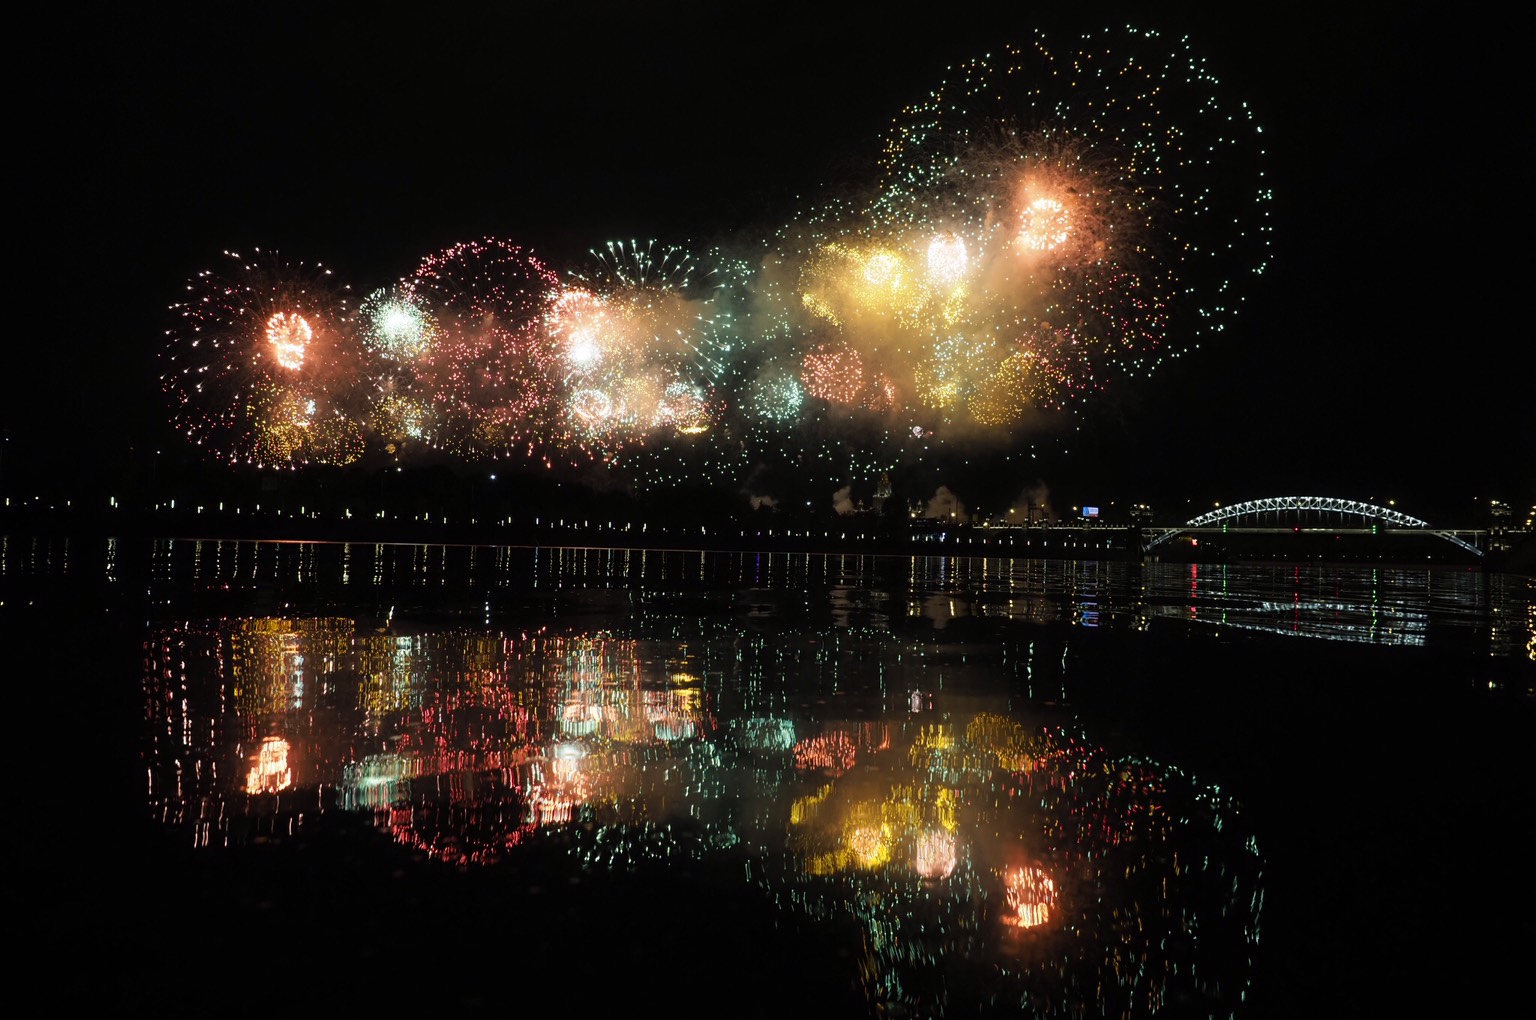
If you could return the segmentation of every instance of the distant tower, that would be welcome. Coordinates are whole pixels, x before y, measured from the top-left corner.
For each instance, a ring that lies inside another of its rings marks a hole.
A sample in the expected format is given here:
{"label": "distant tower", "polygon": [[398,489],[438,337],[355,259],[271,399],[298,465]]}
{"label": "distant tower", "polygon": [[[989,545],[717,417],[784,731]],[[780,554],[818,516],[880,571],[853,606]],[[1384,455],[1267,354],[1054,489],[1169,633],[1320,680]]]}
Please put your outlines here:
{"label": "distant tower", "polygon": [[1512,507],[1506,502],[1495,499],[1490,501],[1489,510],[1489,549],[1501,552],[1507,551],[1511,547],[1512,543],[1509,533],[1514,522]]}
{"label": "distant tower", "polygon": [[891,484],[887,472],[882,472],[880,479],[873,497],[874,508],[876,513],[882,513],[885,502],[892,494]]}

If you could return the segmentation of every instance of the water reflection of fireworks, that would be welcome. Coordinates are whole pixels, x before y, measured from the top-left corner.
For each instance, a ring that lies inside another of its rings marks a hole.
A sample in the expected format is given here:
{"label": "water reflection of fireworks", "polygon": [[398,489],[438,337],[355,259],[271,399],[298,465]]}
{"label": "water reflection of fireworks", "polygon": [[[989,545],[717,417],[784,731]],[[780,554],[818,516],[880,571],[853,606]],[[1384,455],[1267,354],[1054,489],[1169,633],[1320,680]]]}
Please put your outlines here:
{"label": "water reflection of fireworks", "polygon": [[[1090,1007],[1126,1017],[1153,1015],[1146,1003],[1189,999],[1211,1014],[1229,1012],[1244,995],[1262,898],[1259,859],[1231,802],[1163,765],[1114,755],[1080,735],[1002,714],[924,703],[915,716],[899,692],[879,718],[819,719],[763,711],[780,696],[751,679],[769,666],[727,626],[717,639],[658,647],[605,632],[524,637],[452,634],[405,637],[357,632],[349,621],[271,619],[171,632],[150,641],[146,684],[156,751],[149,758],[151,807],[157,817],[194,827],[200,844],[236,841],[242,832],[302,824],[303,813],[342,809],[372,814],[380,831],[441,863],[490,866],[528,852],[623,874],[643,861],[726,871],[809,919],[858,925],[871,958],[868,995],[881,1009],[939,1016],[944,1002],[986,1003],[1016,1011],[1051,1001],[1062,1017]],[[1184,968],[1187,931],[1200,931],[1201,982]],[[187,661],[212,672],[207,687],[178,672]],[[208,723],[233,705],[236,715],[218,727]],[[233,732],[232,746],[199,744]],[[740,722],[718,726],[722,710]]]}

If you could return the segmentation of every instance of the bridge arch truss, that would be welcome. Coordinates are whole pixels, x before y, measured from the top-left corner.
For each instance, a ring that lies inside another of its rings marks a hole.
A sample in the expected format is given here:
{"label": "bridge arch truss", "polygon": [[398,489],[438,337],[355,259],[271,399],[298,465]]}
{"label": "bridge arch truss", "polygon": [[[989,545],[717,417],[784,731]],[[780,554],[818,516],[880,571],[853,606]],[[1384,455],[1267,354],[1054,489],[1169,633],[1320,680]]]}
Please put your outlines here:
{"label": "bridge arch truss", "polygon": [[1190,519],[1182,527],[1167,529],[1151,535],[1146,547],[1150,549],[1189,529],[1223,526],[1249,517],[1261,519],[1264,515],[1313,511],[1323,514],[1347,515],[1400,528],[1420,529],[1482,557],[1485,552],[1453,531],[1432,529],[1426,521],[1386,507],[1341,498],[1310,496],[1281,496],[1247,501],[1218,508]]}
{"label": "bridge arch truss", "polygon": [[1185,527],[1205,527],[1247,516],[1256,516],[1264,514],[1311,510],[1326,513],[1344,514],[1381,521],[1394,526],[1419,528],[1428,527],[1428,522],[1385,507],[1349,500],[1326,497],[1302,496],[1287,496],[1253,500],[1219,508],[1191,519],[1185,523]]}

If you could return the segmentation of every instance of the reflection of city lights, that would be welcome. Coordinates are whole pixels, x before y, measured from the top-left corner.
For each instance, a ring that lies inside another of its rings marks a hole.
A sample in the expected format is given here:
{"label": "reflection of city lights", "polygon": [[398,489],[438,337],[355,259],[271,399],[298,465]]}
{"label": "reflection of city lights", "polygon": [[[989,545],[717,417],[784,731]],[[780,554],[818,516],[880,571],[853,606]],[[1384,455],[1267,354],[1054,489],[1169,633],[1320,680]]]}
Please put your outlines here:
{"label": "reflection of city lights", "polygon": [[956,837],[951,833],[940,830],[926,830],[917,837],[913,860],[913,870],[923,878],[933,879],[947,877],[954,871],[957,862]]}
{"label": "reflection of city lights", "polygon": [[586,736],[595,733],[604,716],[603,706],[596,704],[586,704],[576,701],[564,706],[562,710],[562,731],[573,736]]}
{"label": "reflection of city lights", "polygon": [[587,749],[578,743],[566,741],[553,745],[547,758],[549,775],[542,780],[534,780],[525,791],[527,800],[525,821],[537,825],[557,825],[569,823],[573,819],[577,806],[590,799],[592,778],[583,771],[583,763],[587,756]]}
{"label": "reflection of city lights", "polygon": [[645,719],[650,724],[652,734],[659,740],[667,741],[693,738],[697,732],[696,718],[699,691],[694,690],[684,691],[646,692],[644,700]]}
{"label": "reflection of city lights", "polygon": [[889,834],[882,825],[860,825],[848,832],[847,843],[848,849],[853,861],[865,867],[875,867],[885,863],[889,858]]}
{"label": "reflection of city lights", "polygon": [[369,808],[384,808],[394,803],[409,787],[409,779],[420,773],[421,762],[396,754],[385,754],[366,758],[344,766],[342,786],[344,797],[344,806],[350,809]]}
{"label": "reflection of city lights", "polygon": [[1056,902],[1056,884],[1042,869],[1030,866],[1010,869],[1004,877],[1008,904],[1012,914],[1005,916],[1005,923],[1024,928],[1035,927],[1047,923]]}
{"label": "reflection of city lights", "polygon": [[293,780],[292,770],[288,764],[289,742],[281,737],[266,737],[262,742],[258,755],[257,764],[248,771],[246,789],[248,793],[273,792],[291,787]]}
{"label": "reflection of city lights", "polygon": [[788,751],[794,746],[795,740],[794,722],[788,719],[766,718],[753,718],[739,721],[735,725],[742,733],[744,746],[755,750],[776,751]]}
{"label": "reflection of city lights", "polygon": [[566,824],[571,821],[576,803],[563,791],[544,788],[539,788],[529,800],[529,821],[535,824],[548,826]]}
{"label": "reflection of city lights", "polygon": [[[1243,844],[1235,805],[1191,800],[1202,791],[1156,766],[1117,759],[1090,742],[1001,713],[957,713],[931,673],[892,677],[888,710],[877,716],[796,714],[777,690],[719,697],[714,678],[738,669],[755,683],[780,663],[768,645],[743,651],[733,628],[681,651],[661,640],[628,641],[605,635],[369,634],[350,620],[261,618],[202,633],[178,630],[152,636],[146,695],[183,741],[167,744],[157,723],[150,800],[156,816],[196,825],[199,845],[231,845],[272,832],[298,832],[317,808],[370,813],[376,827],[419,855],[465,867],[551,854],[618,873],[665,862],[705,871],[750,851],[748,881],[792,909],[824,915],[856,902],[878,988],[910,1016],[941,1016],[941,1003],[923,1001],[929,975],[958,974],[974,964],[987,1001],[1019,1003],[1077,981],[1103,1015],[1141,1015],[1127,996],[1176,994],[1190,943],[1169,936],[1199,928],[1201,946],[1249,945],[1261,902],[1257,853]],[[203,712],[219,711],[230,689],[244,741],[191,746],[220,732]],[[357,699],[350,733],[313,709],[343,696]],[[1215,970],[1240,1002],[1245,972]],[[230,765],[251,792],[228,804]],[[1115,982],[1127,967],[1140,968],[1134,992]],[[1069,873],[1087,895],[1061,891]],[[1183,863],[1203,857],[1220,865],[1194,870]]]}
{"label": "reflection of city lights", "polygon": [[837,772],[845,771],[854,765],[856,758],[856,748],[848,736],[840,732],[803,739],[794,746],[793,755],[796,767],[803,769],[827,769]]}

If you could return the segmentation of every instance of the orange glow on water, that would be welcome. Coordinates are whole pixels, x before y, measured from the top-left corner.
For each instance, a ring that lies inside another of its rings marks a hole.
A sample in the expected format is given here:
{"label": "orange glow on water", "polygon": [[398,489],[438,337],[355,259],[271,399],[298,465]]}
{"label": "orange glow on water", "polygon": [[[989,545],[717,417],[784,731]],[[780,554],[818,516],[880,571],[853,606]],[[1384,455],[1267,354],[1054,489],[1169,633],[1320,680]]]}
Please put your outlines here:
{"label": "orange glow on water", "polygon": [[268,737],[263,739],[258,755],[257,763],[247,772],[246,793],[254,794],[277,791],[289,788],[293,782],[293,772],[288,763],[289,741],[279,737]]}
{"label": "orange glow on water", "polygon": [[1018,927],[1029,928],[1040,926],[1049,921],[1057,900],[1057,891],[1055,882],[1048,874],[1038,867],[1029,866],[1010,869],[1004,876],[1007,902],[1011,913],[1004,918],[1005,923]]}

